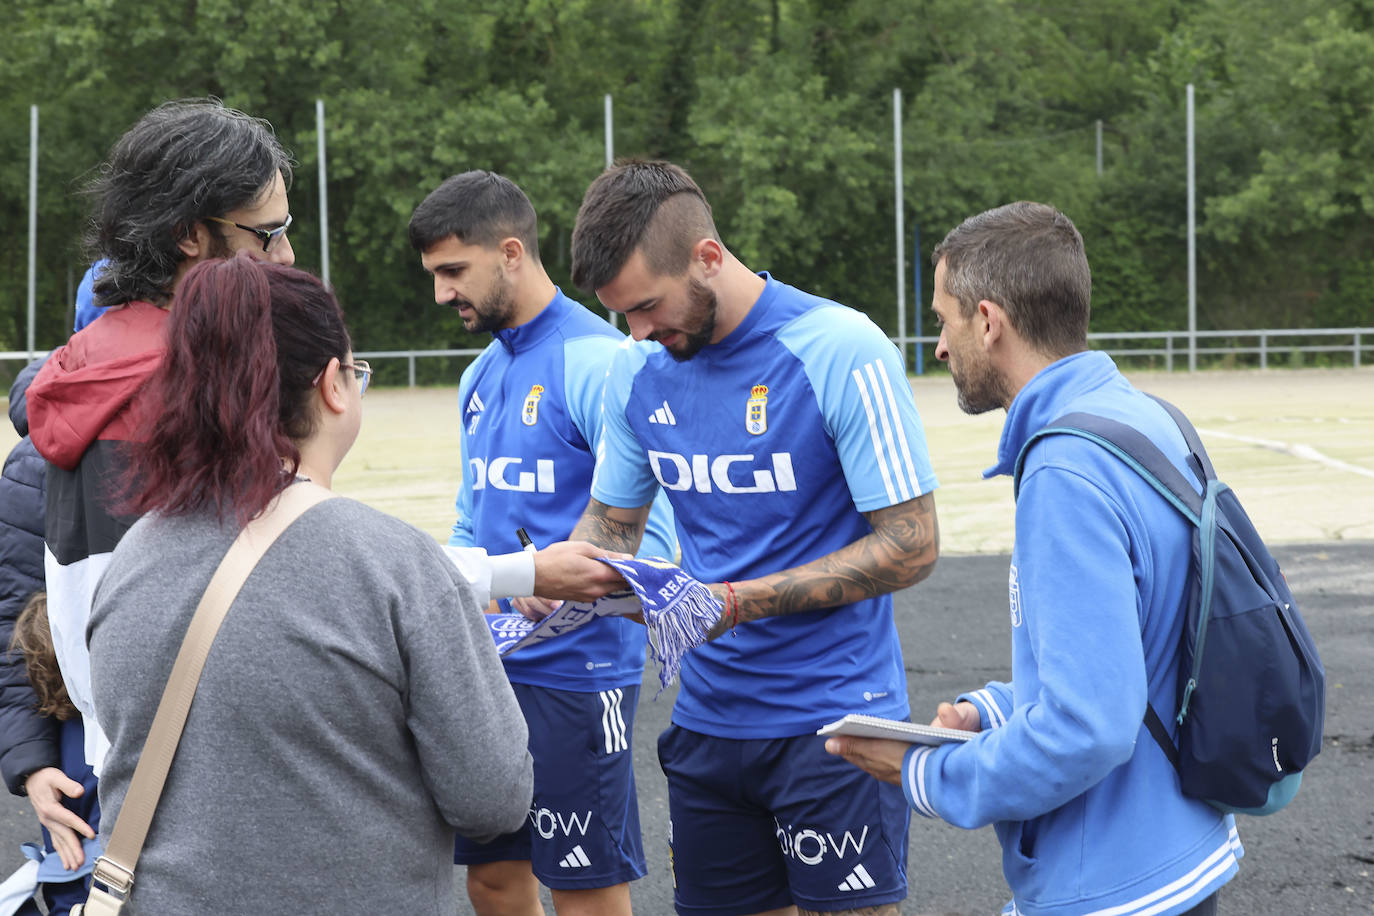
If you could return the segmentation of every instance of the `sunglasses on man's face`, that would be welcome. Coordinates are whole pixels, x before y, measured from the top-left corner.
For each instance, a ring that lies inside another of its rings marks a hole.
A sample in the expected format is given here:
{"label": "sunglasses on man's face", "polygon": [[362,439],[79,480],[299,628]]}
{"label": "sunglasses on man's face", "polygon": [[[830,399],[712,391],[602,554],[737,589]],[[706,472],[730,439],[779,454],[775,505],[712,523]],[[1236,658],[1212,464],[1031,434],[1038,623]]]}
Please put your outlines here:
{"label": "sunglasses on man's face", "polygon": [[246,225],[223,218],[217,217],[206,217],[207,220],[235,227],[253,234],[263,243],[263,253],[268,253],[286,234],[294,218],[288,214],[283,224],[270,230]]}

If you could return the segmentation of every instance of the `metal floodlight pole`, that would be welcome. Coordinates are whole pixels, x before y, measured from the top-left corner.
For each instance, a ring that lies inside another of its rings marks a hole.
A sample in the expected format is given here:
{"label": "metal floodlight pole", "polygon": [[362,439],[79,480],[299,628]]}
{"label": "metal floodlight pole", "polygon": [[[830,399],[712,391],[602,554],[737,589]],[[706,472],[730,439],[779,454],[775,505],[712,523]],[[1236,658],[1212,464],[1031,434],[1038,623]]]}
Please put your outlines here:
{"label": "metal floodlight pole", "polygon": [[906,321],[904,246],[904,196],[903,191],[902,97],[900,88],[894,88],[893,93],[894,182],[895,239],[897,306],[898,318],[897,327],[899,343],[905,360],[907,340]]}
{"label": "metal floodlight pole", "polygon": [[1097,177],[1101,177],[1103,173],[1103,123],[1101,119],[1097,119],[1095,127],[1096,141],[1096,156],[1095,160]]}
{"label": "metal floodlight pole", "polygon": [[[605,164],[606,168],[610,168],[614,161],[613,118],[613,99],[611,93],[605,93],[604,98],[604,124]],[[607,314],[607,320],[614,327],[619,327],[618,314],[608,309]]]}
{"label": "metal floodlight pole", "polygon": [[29,361],[33,359],[35,354],[36,278],[37,191],[38,187],[38,135],[39,113],[37,105],[31,105],[30,110],[29,228],[28,258],[27,309],[27,348]]}
{"label": "metal floodlight pole", "polygon": [[1189,358],[1189,372],[1196,372],[1197,342],[1196,309],[1196,241],[1195,218],[1195,138],[1194,101],[1194,84],[1188,83],[1186,89],[1186,171],[1187,193],[1187,274]]}
{"label": "metal floodlight pole", "polygon": [[321,278],[326,288],[332,289],[330,278],[330,260],[328,234],[327,176],[324,101],[317,99],[316,105],[317,125],[319,210],[320,238]]}
{"label": "metal floodlight pole", "polygon": [[613,164],[614,156],[613,125],[613,99],[611,94],[607,93],[604,97],[604,129],[605,151],[605,162],[607,169]]}
{"label": "metal floodlight pole", "polygon": [[915,321],[915,335],[918,339],[915,346],[915,371],[917,375],[924,375],[924,345],[918,340],[922,335],[924,302],[923,291],[923,260],[921,256],[920,231],[919,222],[913,224],[913,254],[915,307],[914,311]]}

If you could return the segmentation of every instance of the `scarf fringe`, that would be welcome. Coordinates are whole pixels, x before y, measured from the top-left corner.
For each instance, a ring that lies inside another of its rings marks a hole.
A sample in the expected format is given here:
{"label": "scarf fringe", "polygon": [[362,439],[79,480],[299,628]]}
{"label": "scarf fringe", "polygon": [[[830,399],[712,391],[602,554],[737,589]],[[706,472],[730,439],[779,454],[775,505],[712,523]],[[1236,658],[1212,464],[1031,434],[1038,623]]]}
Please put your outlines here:
{"label": "scarf fringe", "polygon": [[659,675],[660,687],[654,699],[676,680],[681,671],[682,661],[688,651],[705,642],[706,635],[721,619],[723,607],[703,584],[695,583],[667,607],[657,611],[646,608],[644,614],[653,658],[660,666]]}
{"label": "scarf fringe", "polygon": [[499,653],[503,656],[522,647],[560,635],[599,617],[643,613],[653,660],[659,665],[659,688],[654,699],[679,678],[686,653],[705,642],[706,635],[722,618],[724,609],[707,587],[667,560],[617,560],[601,559],[621,572],[634,590],[613,593],[590,604],[566,603],[538,623],[513,614],[486,614]]}

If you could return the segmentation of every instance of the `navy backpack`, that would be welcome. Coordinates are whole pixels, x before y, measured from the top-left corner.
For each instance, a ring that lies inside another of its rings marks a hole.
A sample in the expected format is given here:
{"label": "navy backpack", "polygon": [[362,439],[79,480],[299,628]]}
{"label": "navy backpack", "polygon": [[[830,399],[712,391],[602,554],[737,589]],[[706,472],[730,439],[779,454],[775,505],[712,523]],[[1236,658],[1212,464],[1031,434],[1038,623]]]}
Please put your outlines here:
{"label": "navy backpack", "polygon": [[1126,424],[1087,413],[1069,413],[1033,435],[1019,453],[1013,476],[1018,493],[1022,466],[1030,444],[1047,435],[1072,434],[1098,443],[1129,465],[1193,524],[1191,581],[1180,650],[1176,744],[1157,712],[1148,703],[1143,722],[1178,772],[1183,793],[1228,812],[1263,815],[1282,809],[1296,795],[1304,767],[1320,752],[1324,714],[1324,668],[1283,575],[1232,490],[1219,480],[1194,427],[1176,407],[1155,397],[1177,423],[1190,449],[1190,465],[1205,486],[1202,496],[1150,440]]}

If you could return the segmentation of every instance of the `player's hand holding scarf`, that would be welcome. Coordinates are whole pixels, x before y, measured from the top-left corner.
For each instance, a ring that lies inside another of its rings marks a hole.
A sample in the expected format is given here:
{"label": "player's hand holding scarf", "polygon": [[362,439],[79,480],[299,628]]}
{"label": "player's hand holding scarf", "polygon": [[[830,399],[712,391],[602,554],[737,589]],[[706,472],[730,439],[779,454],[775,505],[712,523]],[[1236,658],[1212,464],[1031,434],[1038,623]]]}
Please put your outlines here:
{"label": "player's hand holding scarf", "polygon": [[560,635],[585,624],[598,617],[642,613],[654,659],[659,665],[660,692],[678,677],[683,657],[690,649],[705,642],[707,633],[722,619],[723,607],[703,584],[667,560],[648,558],[622,560],[601,558],[625,577],[632,590],[613,593],[589,604],[566,602],[538,623],[514,614],[487,614],[487,619],[499,652],[504,655],[524,646]]}

